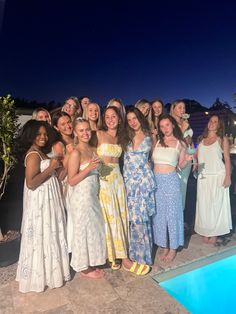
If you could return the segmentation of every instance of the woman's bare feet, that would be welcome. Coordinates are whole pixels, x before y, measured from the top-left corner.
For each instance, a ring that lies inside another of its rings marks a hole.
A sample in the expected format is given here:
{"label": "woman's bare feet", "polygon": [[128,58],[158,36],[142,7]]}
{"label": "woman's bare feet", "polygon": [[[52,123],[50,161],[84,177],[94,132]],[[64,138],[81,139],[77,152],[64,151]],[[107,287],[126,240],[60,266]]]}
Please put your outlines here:
{"label": "woman's bare feet", "polygon": [[158,260],[162,262],[163,261],[164,261],[169,252],[169,249],[167,248],[161,248],[160,254],[158,256]]}
{"label": "woman's bare feet", "polygon": [[217,240],[217,237],[215,236],[211,237],[210,236],[208,243],[215,245]]}
{"label": "woman's bare feet", "polygon": [[217,237],[215,236],[211,237],[203,237],[203,243],[207,244],[211,244],[215,245],[217,240]]}
{"label": "woman's bare feet", "polygon": [[92,279],[99,279],[103,278],[105,273],[104,272],[103,270],[96,268],[98,269],[95,269],[91,267],[87,268],[89,269],[80,272],[80,274],[83,278],[84,277]]}
{"label": "woman's bare feet", "polygon": [[175,249],[169,249],[168,255],[165,257],[164,262],[168,262],[166,263],[172,262],[175,258],[177,253]]}
{"label": "woman's bare feet", "polygon": [[99,268],[95,268],[96,272],[100,273],[101,274],[105,275],[105,271],[103,269]]}
{"label": "woman's bare feet", "polygon": [[204,235],[203,239],[203,243],[208,244],[209,244],[209,237],[205,237]]}
{"label": "woman's bare feet", "polygon": [[122,265],[127,269],[131,268],[133,264],[133,262],[128,258],[124,258],[126,259],[122,259]]}

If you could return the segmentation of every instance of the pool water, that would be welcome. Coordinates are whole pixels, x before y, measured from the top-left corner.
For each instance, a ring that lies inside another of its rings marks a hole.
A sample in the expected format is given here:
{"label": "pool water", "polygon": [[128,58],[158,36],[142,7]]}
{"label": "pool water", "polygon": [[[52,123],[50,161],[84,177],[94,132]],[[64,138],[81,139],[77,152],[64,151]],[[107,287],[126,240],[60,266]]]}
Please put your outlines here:
{"label": "pool water", "polygon": [[236,255],[233,255],[197,269],[182,274],[176,277],[160,282],[160,286],[165,290],[186,308],[190,313],[197,314],[221,314],[236,313]]}

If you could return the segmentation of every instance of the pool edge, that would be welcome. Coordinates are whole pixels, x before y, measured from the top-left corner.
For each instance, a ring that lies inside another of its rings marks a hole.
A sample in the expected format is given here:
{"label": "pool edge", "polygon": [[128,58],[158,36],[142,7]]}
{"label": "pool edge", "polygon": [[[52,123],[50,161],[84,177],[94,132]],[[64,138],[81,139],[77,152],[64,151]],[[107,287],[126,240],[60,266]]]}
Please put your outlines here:
{"label": "pool edge", "polygon": [[149,276],[158,284],[163,281],[173,278],[186,272],[188,272],[207,265],[217,261],[219,260],[236,254],[236,246],[232,246],[232,247],[221,250],[210,255],[201,257],[195,260],[176,267],[173,269],[164,270],[159,273],[152,276]]}

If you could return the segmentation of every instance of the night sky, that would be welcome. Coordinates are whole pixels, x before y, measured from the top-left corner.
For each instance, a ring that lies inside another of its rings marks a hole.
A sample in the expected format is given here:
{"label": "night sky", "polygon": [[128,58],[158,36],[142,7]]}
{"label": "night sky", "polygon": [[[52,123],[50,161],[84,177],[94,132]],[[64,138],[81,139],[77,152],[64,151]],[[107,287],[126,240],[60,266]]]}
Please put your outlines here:
{"label": "night sky", "polygon": [[9,92],[12,96],[41,101],[61,101],[72,95],[78,96],[86,95],[104,106],[110,98],[119,97],[128,105],[133,104],[140,98],[154,99],[159,97],[166,103],[179,98],[195,99],[205,106],[210,107],[217,97],[235,107],[233,95],[236,91],[236,1],[161,1],[161,4],[147,1],[109,1],[109,5],[102,1],[56,1],[52,0],[38,1],[0,0],[0,38],[1,42],[0,91],[1,96]]}

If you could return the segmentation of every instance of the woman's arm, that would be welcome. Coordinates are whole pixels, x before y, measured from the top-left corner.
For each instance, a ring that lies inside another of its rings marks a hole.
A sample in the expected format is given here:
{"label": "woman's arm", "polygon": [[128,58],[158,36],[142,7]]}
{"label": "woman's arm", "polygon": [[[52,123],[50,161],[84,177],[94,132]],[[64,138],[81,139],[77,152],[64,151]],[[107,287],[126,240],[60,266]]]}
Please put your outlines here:
{"label": "woman's arm", "polygon": [[54,144],[52,150],[54,155],[57,156],[62,156],[60,157],[64,158],[65,152],[65,148],[63,143],[62,142],[58,142]]}
{"label": "woman's arm", "polygon": [[100,161],[100,159],[98,158],[91,159],[91,160],[86,168],[80,171],[81,156],[80,152],[76,149],[73,151],[72,151],[69,157],[68,164],[68,183],[72,186],[76,185],[77,184],[86,178],[89,173],[93,170],[96,169]]}
{"label": "woman's arm", "polygon": [[182,120],[181,123],[181,130],[183,134],[190,126],[188,120]]}
{"label": "woman's arm", "polygon": [[57,173],[58,179],[62,181],[66,177],[67,173],[67,167],[68,157],[66,153],[65,155],[65,151],[66,149],[63,143],[59,141],[55,144],[53,146],[52,150],[56,158],[58,155],[58,159],[62,162],[63,166],[58,169],[57,168]]}
{"label": "woman's arm", "polygon": [[225,168],[226,172],[225,177],[223,184],[224,187],[226,188],[230,186],[231,184],[231,168],[230,153],[229,142],[227,138],[228,137],[224,137],[222,142],[223,152],[225,164]]}
{"label": "woman's arm", "polygon": [[186,145],[183,143],[181,143],[180,146],[180,153],[178,167],[181,169],[186,167],[187,163],[193,159],[193,156],[191,155],[186,154]]}
{"label": "woman's arm", "polygon": [[49,178],[54,171],[60,166],[60,162],[58,160],[54,159],[50,160],[50,163],[48,168],[47,168],[42,172],[40,172],[40,158],[38,154],[31,153],[26,159],[26,168],[25,172],[26,184],[29,189],[34,190],[38,187]]}
{"label": "woman's arm", "polygon": [[101,141],[102,133],[104,131],[99,130],[97,132],[96,130],[97,144],[98,145],[102,144],[101,143]]}

